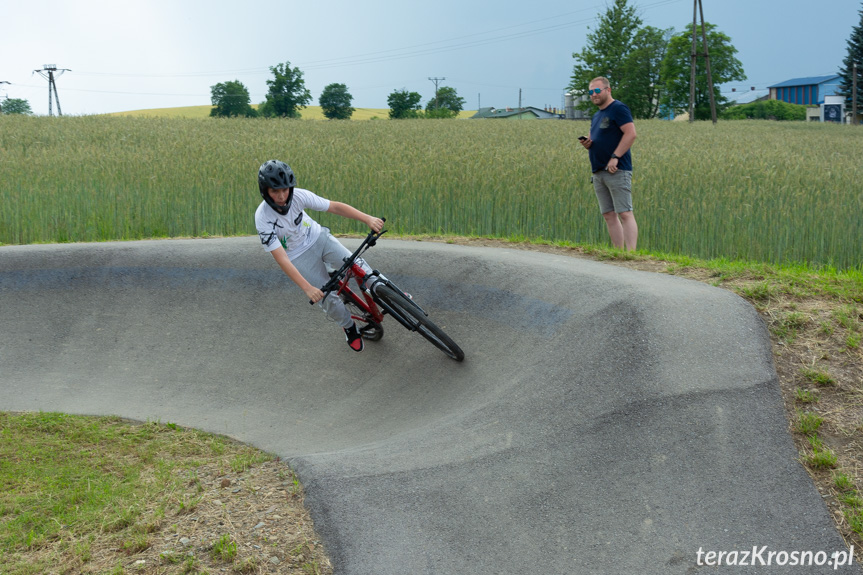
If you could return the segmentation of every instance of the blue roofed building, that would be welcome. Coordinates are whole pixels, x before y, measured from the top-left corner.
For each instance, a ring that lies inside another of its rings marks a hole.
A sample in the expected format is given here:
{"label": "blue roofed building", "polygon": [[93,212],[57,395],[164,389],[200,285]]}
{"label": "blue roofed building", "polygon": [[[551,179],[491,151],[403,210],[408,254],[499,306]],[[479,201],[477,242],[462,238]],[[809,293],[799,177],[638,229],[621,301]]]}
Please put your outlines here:
{"label": "blue roofed building", "polygon": [[819,106],[825,102],[825,96],[840,95],[841,75],[836,74],[832,75],[808,77],[791,79],[768,87],[770,91],[770,99],[780,100],[788,103],[812,106]]}
{"label": "blue roofed building", "polygon": [[791,79],[768,87],[770,94],[769,98],[793,104],[808,105],[806,121],[823,121],[823,111],[826,102],[831,110],[834,106],[833,101],[842,96],[841,89],[841,76],[837,74],[832,75],[816,76]]}

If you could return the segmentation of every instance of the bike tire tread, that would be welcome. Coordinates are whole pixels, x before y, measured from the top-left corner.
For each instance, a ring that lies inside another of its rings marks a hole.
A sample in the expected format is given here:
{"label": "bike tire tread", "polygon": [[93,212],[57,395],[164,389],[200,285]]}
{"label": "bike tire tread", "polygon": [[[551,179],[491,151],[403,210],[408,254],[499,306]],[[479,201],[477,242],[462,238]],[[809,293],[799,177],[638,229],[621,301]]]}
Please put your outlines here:
{"label": "bike tire tread", "polygon": [[376,296],[394,308],[398,309],[414,326],[418,333],[454,360],[461,362],[464,358],[464,351],[445,332],[425,315],[417,306],[396,290],[387,285],[376,285],[374,289]]}

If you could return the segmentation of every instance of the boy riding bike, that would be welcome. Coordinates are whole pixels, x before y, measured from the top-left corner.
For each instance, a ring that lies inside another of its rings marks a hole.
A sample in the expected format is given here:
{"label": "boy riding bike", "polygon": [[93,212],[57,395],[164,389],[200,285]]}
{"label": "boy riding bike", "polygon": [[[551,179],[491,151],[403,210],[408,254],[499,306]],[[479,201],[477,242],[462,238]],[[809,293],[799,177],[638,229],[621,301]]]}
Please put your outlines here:
{"label": "boy riding bike", "polygon": [[[328,200],[305,189],[295,187],[296,179],[291,167],[279,160],[269,160],[260,167],[258,174],[259,191],[263,200],[255,212],[255,222],[259,237],[265,250],[271,253],[282,270],[305,294],[312,302],[318,302],[328,317],[343,327],[348,345],[357,353],[364,349],[362,336],[340,297],[324,297],[318,286],[322,286],[330,279],[327,265],[337,269],[351,252],[306,213],[307,209],[331,213],[365,223],[376,232],[380,232],[385,224],[381,219],[364,213],[347,204]],[[373,270],[363,261],[357,261],[368,274]]]}

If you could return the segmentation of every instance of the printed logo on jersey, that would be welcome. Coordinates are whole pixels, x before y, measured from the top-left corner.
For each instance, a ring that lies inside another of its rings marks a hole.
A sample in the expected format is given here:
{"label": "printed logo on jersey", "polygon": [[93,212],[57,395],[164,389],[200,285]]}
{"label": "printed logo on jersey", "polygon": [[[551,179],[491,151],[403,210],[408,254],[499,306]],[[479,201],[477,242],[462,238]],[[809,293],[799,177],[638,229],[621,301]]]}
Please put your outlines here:
{"label": "printed logo on jersey", "polygon": [[[267,246],[271,245],[273,241],[277,239],[278,237],[277,229],[282,228],[282,227],[277,220],[266,223],[272,226],[272,231],[268,232],[259,232],[259,237],[263,245]],[[281,242],[284,248],[284,239],[280,239]]]}
{"label": "printed logo on jersey", "polygon": [[304,213],[302,210],[295,219],[293,224],[299,226],[303,219]]}

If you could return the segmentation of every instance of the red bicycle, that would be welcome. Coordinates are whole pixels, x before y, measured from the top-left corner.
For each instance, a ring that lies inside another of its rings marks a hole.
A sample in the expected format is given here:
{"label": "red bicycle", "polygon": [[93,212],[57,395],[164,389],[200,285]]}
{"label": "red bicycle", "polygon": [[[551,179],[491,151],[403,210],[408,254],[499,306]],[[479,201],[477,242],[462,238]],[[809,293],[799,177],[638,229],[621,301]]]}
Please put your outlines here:
{"label": "red bicycle", "polygon": [[[371,231],[351,256],[344,258],[344,263],[339,270],[331,272],[331,279],[321,289],[325,298],[334,292],[342,299],[356,322],[363,338],[370,341],[379,341],[384,335],[382,323],[385,315],[390,315],[407,329],[418,333],[451,358],[459,362],[464,359],[464,352],[445,332],[428,318],[428,314],[407,294],[392,282],[375,270],[366,276],[365,271],[356,261],[366,250],[375,245],[377,240],[387,231],[383,230],[379,233]],[[351,279],[356,286],[351,287]]]}

